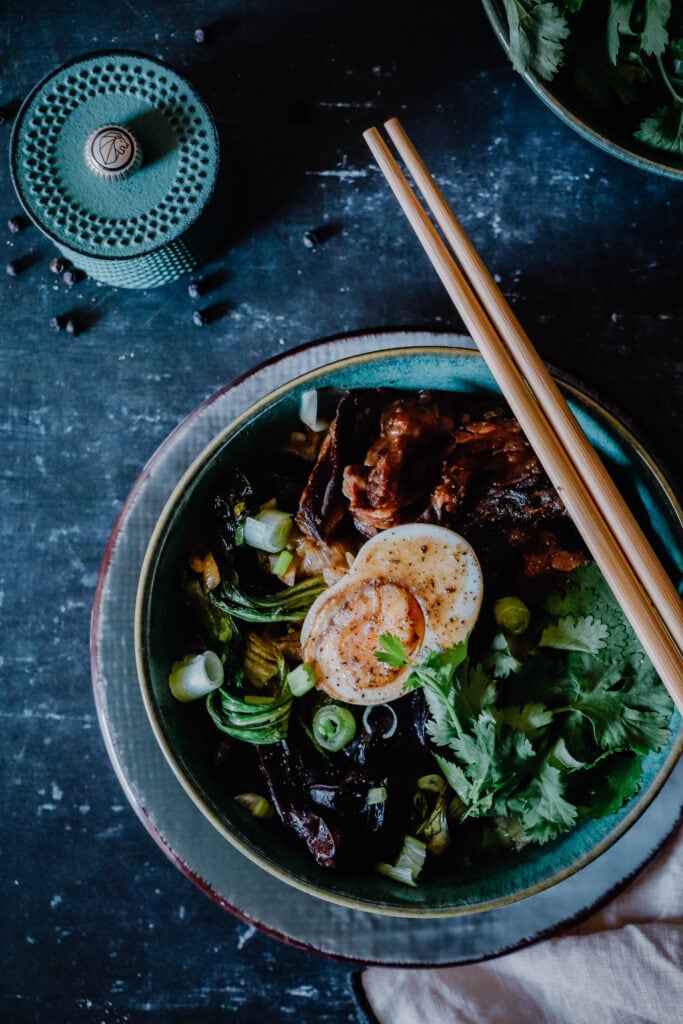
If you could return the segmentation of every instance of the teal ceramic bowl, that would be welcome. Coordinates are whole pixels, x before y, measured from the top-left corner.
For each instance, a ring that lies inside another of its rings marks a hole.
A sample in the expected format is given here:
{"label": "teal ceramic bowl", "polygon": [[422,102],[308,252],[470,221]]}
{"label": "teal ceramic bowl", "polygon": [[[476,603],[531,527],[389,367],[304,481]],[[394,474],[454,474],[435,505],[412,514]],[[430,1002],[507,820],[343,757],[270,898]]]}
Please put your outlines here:
{"label": "teal ceramic bowl", "polygon": [[[544,103],[567,125],[588,141],[613,156],[641,169],[673,179],[683,180],[683,157],[673,152],[645,145],[636,139],[633,134],[641,119],[651,115],[656,107],[666,105],[668,95],[662,85],[662,99],[646,104],[617,104],[604,110],[590,105],[582,98],[570,74],[562,70],[550,83],[528,71],[522,76],[527,84]],[[508,24],[502,0],[482,0],[483,7],[499,42],[508,55],[510,50]]]}
{"label": "teal ceramic bowl", "polygon": [[[317,866],[298,842],[279,829],[255,820],[243,809],[209,763],[194,705],[179,704],[169,692],[168,677],[181,616],[179,576],[202,507],[226,472],[239,465],[244,471],[297,425],[301,393],[314,388],[328,407],[348,388],[379,386],[499,394],[487,367],[476,351],[435,347],[382,351],[351,357],[310,372],[273,392],[224,429],[188,469],[172,494],[151,537],[141,571],[136,608],[136,653],[143,700],[157,741],[184,789],[223,837],[268,872],[295,887],[324,900],[371,912],[409,917],[415,915],[440,916],[468,914],[510,904],[556,884],[581,869],[620,839],[656,796],[683,750],[683,728],[678,714],[673,715],[671,741],[665,749],[646,758],[640,792],[611,817],[583,823],[554,842],[525,849],[485,865],[474,864],[464,877],[435,876],[413,889],[370,871],[366,876],[332,872]],[[623,425],[582,391],[563,385],[581,424],[601,453],[676,578],[680,578],[683,564],[683,529],[680,509],[661,471]]]}

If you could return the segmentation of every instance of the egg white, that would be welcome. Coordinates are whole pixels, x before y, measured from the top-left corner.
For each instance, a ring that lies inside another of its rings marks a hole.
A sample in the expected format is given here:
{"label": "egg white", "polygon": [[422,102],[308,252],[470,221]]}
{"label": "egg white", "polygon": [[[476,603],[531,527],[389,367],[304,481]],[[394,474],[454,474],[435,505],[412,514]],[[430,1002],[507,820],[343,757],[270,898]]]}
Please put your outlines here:
{"label": "egg white", "polygon": [[446,650],[466,638],[476,623],[483,595],[483,575],[475,552],[465,539],[444,527],[415,523],[384,530],[363,544],[348,574],[316,598],[303,623],[301,637],[303,660],[314,668],[318,687],[335,699],[348,703],[366,705],[392,701],[401,696],[410,668],[395,669],[376,659],[381,634],[390,633],[400,638],[412,662],[421,661],[431,650]]}

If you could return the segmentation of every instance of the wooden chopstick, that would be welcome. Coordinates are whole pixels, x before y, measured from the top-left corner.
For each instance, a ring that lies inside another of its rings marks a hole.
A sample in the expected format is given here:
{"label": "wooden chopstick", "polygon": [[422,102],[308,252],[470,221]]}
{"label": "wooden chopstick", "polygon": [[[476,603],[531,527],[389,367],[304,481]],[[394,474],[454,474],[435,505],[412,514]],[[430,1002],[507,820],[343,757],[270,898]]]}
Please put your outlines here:
{"label": "wooden chopstick", "polygon": [[504,339],[520,371],[529,383],[557,434],[561,436],[575,466],[611,523],[628,557],[679,647],[683,649],[683,605],[673,584],[652,550],[640,527],[579,424],[462,226],[448,206],[444,197],[398,120],[394,118],[384,124],[387,132],[418,186],[435,218],[500,336]]}
{"label": "wooden chopstick", "polygon": [[[683,635],[683,623],[680,598],[611,481],[606,485],[607,472],[596,469],[597,455],[590,456],[592,470],[586,479],[581,472],[585,451],[592,448],[499,291],[499,299],[491,299],[490,276],[470,243],[462,245],[463,231],[399,124],[393,119],[386,125],[430,208],[454,248],[457,256],[469,249],[462,258],[482,290],[478,297],[434,226],[377,129],[371,128],[363,134],[369,147],[505,397],[649,657],[679,709],[683,713],[683,659],[677,635]],[[633,526],[637,529],[640,557],[632,564],[620,540],[613,529],[627,522],[627,537],[634,537]],[[562,439],[566,437],[573,446],[577,433],[583,438],[576,450],[577,464]],[[563,433],[566,416],[573,422],[568,434]],[[518,365],[520,335],[524,352]]]}

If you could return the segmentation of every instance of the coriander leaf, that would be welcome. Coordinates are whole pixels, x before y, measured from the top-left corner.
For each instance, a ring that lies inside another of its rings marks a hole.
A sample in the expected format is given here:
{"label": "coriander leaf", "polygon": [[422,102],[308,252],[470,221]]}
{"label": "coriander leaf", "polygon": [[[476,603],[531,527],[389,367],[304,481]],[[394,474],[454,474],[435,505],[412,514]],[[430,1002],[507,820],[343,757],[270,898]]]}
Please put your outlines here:
{"label": "coriander leaf", "polygon": [[431,651],[423,663],[415,666],[409,678],[407,688],[414,688],[420,685],[427,689],[431,689],[444,699],[448,696],[453,685],[455,672],[465,659],[467,655],[467,642],[462,642],[444,651]]}
{"label": "coriander leaf", "polygon": [[566,586],[559,594],[551,595],[544,603],[551,619],[569,616],[579,619],[591,617],[599,608],[600,621],[608,628],[609,644],[603,653],[606,661],[619,659],[641,649],[638,639],[625,618],[618,603],[596,564],[592,562],[581,566],[572,573]]}
{"label": "coriander leaf", "polygon": [[565,799],[563,777],[559,770],[544,762],[526,788],[509,800],[509,808],[510,816],[519,821],[527,835],[533,840],[542,844],[554,838],[561,832],[573,826],[577,817],[577,808]]}
{"label": "coriander leaf", "polygon": [[580,818],[602,818],[614,813],[626,802],[633,797],[640,787],[642,772],[641,758],[629,753],[607,757],[589,771],[578,773],[575,780],[569,778],[567,795],[576,801]]}
{"label": "coriander leaf", "polygon": [[503,0],[508,22],[509,34],[509,52],[514,69],[524,75],[528,70],[545,80],[551,80],[557,72],[564,59],[563,41],[570,34],[565,17],[556,4],[537,0]]}
{"label": "coriander leaf", "polygon": [[520,707],[508,707],[499,712],[500,720],[512,729],[530,736],[546,728],[553,720],[555,714],[542,703],[527,703]]}
{"label": "coriander leaf", "polygon": [[[404,684],[404,692],[422,687],[427,697],[431,696],[432,710],[438,719],[435,732],[440,736],[446,718],[450,720],[450,732],[460,733],[461,725],[455,712],[451,694],[455,673],[467,658],[467,641],[462,641],[445,651],[437,650],[430,652],[422,664],[414,665]],[[377,659],[397,667],[407,667],[411,665],[401,641],[391,634],[383,634],[380,639],[383,650],[374,652]]]}
{"label": "coriander leaf", "polygon": [[665,50],[669,37],[667,25],[671,12],[671,0],[647,0],[637,3],[632,0],[610,0],[607,23],[607,48],[610,61],[616,63],[620,47],[621,37],[629,37],[633,39],[635,47],[650,56],[660,56]]}
{"label": "coriander leaf", "polygon": [[487,810],[491,807],[492,795],[491,790],[495,790],[500,782],[501,774],[498,755],[496,749],[496,722],[492,715],[484,713],[471,724],[472,732],[453,737],[450,746],[460,763],[464,765],[465,774],[473,785],[466,801],[470,806],[469,811],[478,810]]}
{"label": "coriander leaf", "polygon": [[541,702],[551,709],[565,708],[572,704],[579,690],[579,683],[570,670],[568,664],[569,652],[548,648],[540,648],[525,660],[523,671],[508,683],[505,692],[505,703],[523,704],[530,702]]}
{"label": "coriander leaf", "polygon": [[490,811],[495,793],[504,780],[497,756],[495,739],[496,729],[495,720],[491,715],[483,714],[473,724],[472,733],[451,738],[451,745],[457,758],[455,766],[450,758],[436,756],[446,779],[466,806],[464,817],[483,815]]}
{"label": "coriander leaf", "polygon": [[658,56],[664,52],[669,38],[667,24],[671,11],[671,0],[646,0],[643,9],[644,22],[640,32],[641,45],[644,52],[649,55]]}
{"label": "coriander leaf", "polygon": [[485,665],[486,669],[497,678],[505,678],[512,673],[518,673],[522,667],[521,662],[511,654],[508,640],[503,633],[498,633],[492,641]]}
{"label": "coriander leaf", "polygon": [[430,652],[424,664],[427,669],[435,673],[442,681],[442,685],[450,688],[456,671],[465,660],[467,656],[467,641],[462,641],[444,651],[437,650]]}
{"label": "coriander leaf", "polygon": [[609,631],[605,624],[590,615],[576,619],[570,616],[565,616],[544,629],[539,642],[539,647],[548,647],[565,650],[584,651],[590,653],[596,653],[605,647]]}
{"label": "coriander leaf", "polygon": [[564,771],[578,765],[587,770],[592,767],[609,755],[598,742],[591,721],[587,716],[570,712],[558,718],[558,727],[557,738],[548,753],[548,762]]}
{"label": "coriander leaf", "polygon": [[435,759],[440,768],[443,775],[449,785],[460,799],[464,805],[469,805],[472,788],[472,784],[461,767],[453,762],[440,755],[434,754]]}
{"label": "coriander leaf", "polygon": [[620,37],[626,34],[633,35],[631,28],[631,19],[635,5],[634,0],[610,0],[607,21],[607,51],[610,62],[616,65],[620,47]]}
{"label": "coriander leaf", "polygon": [[397,636],[389,633],[385,633],[380,636],[379,640],[382,650],[374,652],[377,660],[397,668],[406,666],[410,664],[403,644]]}
{"label": "coriander leaf", "polygon": [[634,657],[624,664],[606,667],[586,656],[572,662],[576,677],[580,680],[580,691],[568,716],[583,715],[590,721],[597,744],[605,750],[616,751],[631,749],[641,753],[661,749],[670,739],[669,724],[673,710],[673,703],[647,659]]}
{"label": "coriander leaf", "polygon": [[470,726],[470,730],[452,738],[450,742],[450,749],[463,768],[465,776],[472,784],[466,798],[462,797],[468,805],[467,816],[476,816],[490,812],[496,799],[495,813],[504,814],[506,805],[500,798],[503,790],[507,791],[526,776],[526,770],[536,754],[529,740],[523,733],[500,727],[500,723],[489,712],[483,712]]}
{"label": "coriander leaf", "polygon": [[572,572],[563,588],[548,595],[544,602],[544,606],[550,616],[555,617],[566,615],[582,616],[590,613],[595,608],[595,600],[601,589],[603,582],[602,576],[594,561],[580,566]]}
{"label": "coriander leaf", "polygon": [[497,694],[495,685],[486,674],[480,664],[472,668],[467,662],[463,662],[455,678],[451,677],[452,683],[446,695],[441,687],[423,685],[424,693],[430,714],[425,727],[428,734],[437,746],[447,746],[453,736],[459,734],[453,719],[463,723],[475,719],[483,710],[495,708]]}
{"label": "coriander leaf", "polygon": [[436,746],[447,746],[453,736],[456,732],[453,720],[453,703],[451,697],[446,698],[425,687],[424,694],[429,712],[429,716],[425,724],[425,731]]}
{"label": "coriander leaf", "polygon": [[464,720],[476,718],[482,711],[494,708],[497,700],[497,691],[495,683],[488,676],[481,665],[472,666],[463,664],[463,671],[459,672],[456,680],[458,685],[453,688],[453,702],[459,716]]}
{"label": "coriander leaf", "polygon": [[683,103],[677,102],[660,108],[649,117],[644,119],[635,133],[636,138],[647,145],[660,149],[683,155]]}

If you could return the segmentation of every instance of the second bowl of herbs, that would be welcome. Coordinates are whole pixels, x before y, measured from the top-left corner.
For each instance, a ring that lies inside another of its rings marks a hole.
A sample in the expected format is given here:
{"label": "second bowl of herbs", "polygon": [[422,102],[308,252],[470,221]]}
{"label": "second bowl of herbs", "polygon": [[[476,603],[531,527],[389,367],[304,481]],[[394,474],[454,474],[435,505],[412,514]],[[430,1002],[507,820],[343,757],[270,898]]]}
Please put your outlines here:
{"label": "second bowl of herbs", "polygon": [[674,179],[683,178],[683,8],[670,0],[482,0],[486,13],[515,70],[520,73],[535,92],[565,123],[603,150],[631,164]]}

